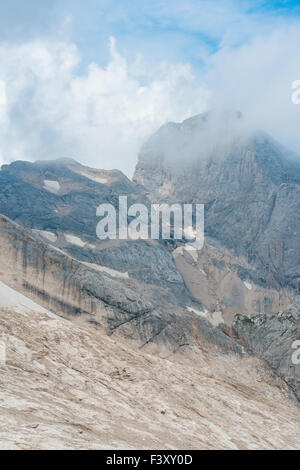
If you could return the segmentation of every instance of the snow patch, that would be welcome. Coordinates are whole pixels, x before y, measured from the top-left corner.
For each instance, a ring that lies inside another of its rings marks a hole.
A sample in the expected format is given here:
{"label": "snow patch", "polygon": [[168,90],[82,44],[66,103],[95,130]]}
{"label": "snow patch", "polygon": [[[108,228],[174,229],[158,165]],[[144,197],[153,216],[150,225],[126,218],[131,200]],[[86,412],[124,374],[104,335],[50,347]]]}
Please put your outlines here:
{"label": "snow patch", "polygon": [[194,308],[190,307],[186,307],[189,312],[194,313],[208,320],[213,326],[217,326],[222,323],[224,323],[224,319],[222,313],[222,312],[217,311],[212,313],[205,309],[203,310],[205,311],[200,311]]}
{"label": "snow patch", "polygon": [[33,301],[17,291],[5,285],[4,283],[0,282],[0,305],[8,307],[13,307],[24,308],[33,311],[46,314],[52,318],[59,318],[58,316],[39,305],[34,302]]}
{"label": "snow patch", "polygon": [[109,182],[107,178],[102,177],[89,173],[82,171],[81,170],[80,174],[91,180],[101,184],[107,184]]}
{"label": "snow patch", "polygon": [[43,189],[44,189],[54,194],[57,194],[59,191],[61,186],[60,185],[58,181],[50,180],[44,180],[44,184]]}
{"label": "snow patch", "polygon": [[53,233],[51,232],[38,230],[34,229],[33,232],[34,233],[41,236],[45,239],[53,243],[55,243],[57,240],[57,236]]}
{"label": "snow patch", "polygon": [[244,283],[245,287],[249,290],[252,290],[252,284],[248,282],[244,281]]}
{"label": "snow patch", "polygon": [[209,314],[208,310],[204,309],[204,311],[200,311],[194,308],[190,307],[186,307],[188,311],[196,314],[207,319]]}
{"label": "snow patch", "polygon": [[220,312],[216,311],[218,312],[213,312],[210,319],[211,323],[215,326],[217,326],[222,323],[224,323],[224,318],[222,312]]}
{"label": "snow patch", "polygon": [[64,236],[67,242],[76,246],[83,248],[86,244],[81,238],[73,235],[68,234],[64,234]]}
{"label": "snow patch", "polygon": [[74,258],[66,252],[62,250],[55,246],[51,245],[49,245],[51,249],[52,249],[61,254],[73,260],[74,260]]}
{"label": "snow patch", "polygon": [[116,277],[125,279],[129,279],[129,273],[127,272],[124,273],[107,267],[96,264],[85,262],[83,264],[101,272],[104,272],[112,276],[112,277]]}

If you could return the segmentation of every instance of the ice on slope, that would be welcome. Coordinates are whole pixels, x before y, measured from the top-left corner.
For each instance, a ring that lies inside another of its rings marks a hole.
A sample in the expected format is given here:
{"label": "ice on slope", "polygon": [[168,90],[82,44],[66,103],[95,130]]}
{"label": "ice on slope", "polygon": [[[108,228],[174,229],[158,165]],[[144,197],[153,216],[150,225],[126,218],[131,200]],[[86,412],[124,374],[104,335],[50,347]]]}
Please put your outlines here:
{"label": "ice on slope", "polygon": [[44,180],[44,184],[43,189],[44,189],[54,194],[56,194],[58,193],[60,189],[60,185],[58,181],[48,180]]}

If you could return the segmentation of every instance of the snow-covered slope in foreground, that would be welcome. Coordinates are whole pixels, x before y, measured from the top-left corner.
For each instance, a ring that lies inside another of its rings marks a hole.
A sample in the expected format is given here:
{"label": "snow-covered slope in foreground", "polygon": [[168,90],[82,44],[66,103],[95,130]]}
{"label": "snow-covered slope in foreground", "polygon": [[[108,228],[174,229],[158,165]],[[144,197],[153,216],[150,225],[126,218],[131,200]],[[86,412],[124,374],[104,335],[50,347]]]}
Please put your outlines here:
{"label": "snow-covered slope in foreground", "polygon": [[43,313],[53,318],[58,318],[56,315],[37,304],[27,297],[13,289],[4,284],[5,283],[0,282],[0,306],[13,307],[19,307],[25,309],[31,310],[37,312]]}
{"label": "snow-covered slope in foreground", "polygon": [[300,411],[287,397],[284,390],[269,377],[257,359],[232,356],[208,355],[199,349],[197,360],[179,355],[163,358],[151,355],[118,337],[109,337],[90,325],[71,322],[25,309],[20,307],[0,307],[0,339],[6,350],[6,363],[0,364],[0,449],[7,449],[194,449],[295,449],[300,447]]}

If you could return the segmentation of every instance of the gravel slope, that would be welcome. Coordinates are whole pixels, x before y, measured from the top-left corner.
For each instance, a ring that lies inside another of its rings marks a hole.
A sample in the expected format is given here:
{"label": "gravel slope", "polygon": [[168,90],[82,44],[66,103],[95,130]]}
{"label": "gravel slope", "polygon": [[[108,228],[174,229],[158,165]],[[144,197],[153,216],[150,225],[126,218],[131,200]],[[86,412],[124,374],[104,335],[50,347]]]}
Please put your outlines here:
{"label": "gravel slope", "polygon": [[287,397],[285,391],[270,378],[260,362],[252,357],[242,359],[232,356],[220,356],[197,352],[197,361],[179,354],[165,358],[154,356],[137,348],[135,343],[106,336],[100,331],[89,325],[52,318],[44,314],[19,308],[0,307],[0,339],[6,346],[6,364],[0,365],[0,449],[149,449],[300,449],[300,412]]}

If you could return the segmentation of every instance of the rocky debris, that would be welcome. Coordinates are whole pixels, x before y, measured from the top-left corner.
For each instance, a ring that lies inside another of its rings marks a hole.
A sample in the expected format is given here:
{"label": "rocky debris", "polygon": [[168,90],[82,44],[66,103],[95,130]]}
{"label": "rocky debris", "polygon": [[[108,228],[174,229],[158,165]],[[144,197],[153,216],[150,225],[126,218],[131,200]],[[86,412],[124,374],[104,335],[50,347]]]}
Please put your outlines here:
{"label": "rocky debris", "polygon": [[0,339],[6,348],[6,362],[0,364],[0,449],[43,449],[159,449],[163,450],[190,449],[299,449],[300,412],[288,398],[286,392],[280,384],[276,385],[257,359],[246,357],[242,360],[234,355],[219,355],[210,350],[205,355],[198,350],[190,355],[169,355],[168,359],[148,354],[134,343],[114,337],[109,337],[88,324],[52,318],[37,312],[0,306]]}
{"label": "rocky debris", "polygon": [[218,241],[225,247],[234,251],[234,255],[245,257],[251,268],[251,274],[254,282],[264,287],[271,286],[275,288],[286,287],[299,294],[300,264],[299,235],[300,208],[299,202],[300,167],[299,159],[264,133],[247,134],[243,127],[240,113],[230,112],[216,119],[214,113],[209,113],[189,119],[180,124],[170,123],[159,129],[142,148],[133,181],[144,185],[152,200],[185,203],[205,203],[205,222],[206,236]]}
{"label": "rocky debris", "polygon": [[276,374],[284,380],[300,401],[300,365],[295,363],[292,359],[294,352],[293,345],[295,341],[300,340],[300,309],[294,306],[290,306],[289,308],[276,314],[262,314],[254,316],[250,318],[240,314],[235,317],[231,328],[223,326],[222,329],[233,338],[241,342],[248,350],[266,362]]}

